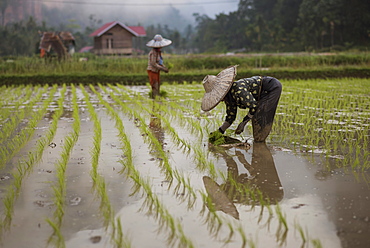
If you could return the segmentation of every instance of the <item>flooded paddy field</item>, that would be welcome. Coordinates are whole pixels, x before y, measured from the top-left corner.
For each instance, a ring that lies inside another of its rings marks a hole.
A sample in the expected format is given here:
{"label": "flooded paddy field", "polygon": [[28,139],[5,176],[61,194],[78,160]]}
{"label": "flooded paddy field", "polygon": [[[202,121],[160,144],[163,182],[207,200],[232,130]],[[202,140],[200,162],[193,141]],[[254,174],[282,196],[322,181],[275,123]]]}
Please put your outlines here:
{"label": "flooded paddy field", "polygon": [[148,97],[150,89],[146,86],[92,85],[5,86],[1,88],[1,109],[0,198],[1,230],[0,247],[229,247],[370,247],[370,160],[369,156],[370,94],[369,81],[364,79],[334,79],[309,81],[285,81],[272,132],[265,144],[254,143],[250,126],[240,135],[234,135],[233,130],[247,112],[239,111],[238,119],[226,134],[250,144],[242,147],[215,147],[208,143],[209,133],[217,129],[224,119],[225,111],[222,103],[210,112],[204,113],[199,109],[204,90],[200,83],[177,85],[162,85],[167,96],[154,100]]}

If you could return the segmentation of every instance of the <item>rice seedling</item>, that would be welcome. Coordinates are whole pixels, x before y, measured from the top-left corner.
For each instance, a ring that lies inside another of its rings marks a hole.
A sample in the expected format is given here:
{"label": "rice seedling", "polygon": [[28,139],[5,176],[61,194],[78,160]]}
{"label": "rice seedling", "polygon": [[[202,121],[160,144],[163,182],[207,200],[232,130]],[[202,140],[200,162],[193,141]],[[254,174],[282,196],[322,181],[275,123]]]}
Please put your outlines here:
{"label": "rice seedling", "polygon": [[279,205],[278,203],[275,208],[275,212],[277,215],[279,222],[278,228],[276,234],[277,241],[278,241],[280,245],[283,245],[285,243],[287,236],[288,230],[289,230],[285,215],[283,214]]}
{"label": "rice seedling", "polygon": [[[136,111],[128,106],[117,99],[117,103],[126,111],[135,118],[136,121],[141,124],[139,128],[144,135],[145,133],[144,137],[148,143],[152,146],[153,151],[155,151],[155,154],[158,158],[160,162],[160,165],[162,169],[166,176],[166,180],[172,181],[173,177],[173,172],[172,168],[169,163],[168,157],[166,153],[163,149],[162,145],[147,126],[144,119],[141,115],[140,112]],[[115,96],[111,94],[112,99],[113,99],[117,98]]]}
{"label": "rice seedling", "polygon": [[113,239],[115,247],[129,248],[132,247],[131,244],[125,236],[124,238],[122,227],[121,219],[119,218],[115,218],[114,232]]}
{"label": "rice seedling", "polygon": [[201,191],[200,190],[200,194],[204,204],[203,203],[202,209],[199,214],[203,216],[207,213],[206,217],[204,217],[205,221],[204,221],[207,225],[207,227],[212,236],[217,236],[224,222],[218,214],[217,214],[215,206],[210,197],[205,193]]}
{"label": "rice seedling", "polygon": [[[178,242],[180,247],[193,247],[192,242],[186,237],[178,220],[175,220],[159,200],[158,196],[152,192],[151,184],[148,180],[143,178],[135,167],[129,168],[130,176],[135,183],[136,187],[133,192],[137,192],[141,188],[145,193],[146,197],[145,197],[142,209],[147,208],[147,213],[155,218],[159,223],[159,232],[163,229],[167,229],[169,234],[167,237],[167,241],[169,245],[173,245]],[[182,182],[190,191],[192,196],[195,197],[195,194],[189,184],[181,174],[177,171],[172,169],[169,163],[167,156],[163,150],[162,146],[157,139],[145,125],[140,125],[139,127],[145,135],[145,137],[156,150],[161,158],[160,162],[163,163],[164,167],[160,166],[165,174],[167,179],[171,179],[175,176],[180,185]],[[121,103],[120,106],[134,116],[135,120],[145,123],[144,119],[138,112],[131,108],[130,109],[119,101],[112,93],[111,98],[119,103]],[[143,106],[137,102],[135,103],[139,106]],[[192,203],[188,204],[192,206]]]}
{"label": "rice seedling", "polygon": [[13,212],[14,206],[14,200],[16,196],[16,195],[15,191],[13,187],[10,187],[5,198],[4,197],[3,203],[5,207],[4,219],[2,219],[1,227],[3,232],[3,229],[8,229],[10,226],[12,219]]}
{"label": "rice seedling", "polygon": [[[80,86],[85,97],[85,101],[88,107],[90,115],[93,118],[94,126],[93,147],[91,151],[92,168],[90,174],[93,180],[94,184],[93,186],[100,200],[100,209],[104,218],[104,221],[106,228],[111,227],[112,231],[111,236],[111,240],[115,245],[117,247],[131,247],[131,244],[127,237],[123,234],[121,222],[119,218],[114,219],[114,211],[110,203],[110,200],[107,194],[106,184],[104,178],[98,174],[98,167],[101,148],[101,131],[102,133],[100,121],[94,108],[89,100],[89,95],[81,84]],[[122,120],[118,117],[117,113],[106,103],[98,92],[90,84],[90,89],[98,96],[99,100],[107,109],[108,113],[114,117],[116,122],[116,127],[120,130],[119,135],[122,142],[129,146],[129,147],[124,150],[127,160],[125,161],[127,167],[132,166],[132,160],[131,147],[125,133],[124,132]]]}
{"label": "rice seedling", "polygon": [[[144,107],[142,103],[146,100],[141,97],[137,97],[139,101],[136,101],[137,105],[141,107],[141,108],[157,118],[158,118],[166,124],[165,126],[166,130],[170,132],[172,138],[175,142],[180,148],[184,147],[190,149],[190,145],[185,141],[179,137],[175,130],[171,125],[169,121],[156,112],[154,112],[145,107]],[[178,183],[176,187],[175,188],[174,193],[179,196],[186,195],[185,193],[181,193],[181,194],[178,193],[181,186],[182,184],[183,186],[183,190],[187,189],[188,193],[189,191],[188,198],[189,202],[188,200],[188,206],[191,207],[195,201],[196,195],[191,186],[190,185],[190,180],[188,179],[186,180],[184,176],[174,169],[173,172],[174,176],[176,179]],[[154,102],[154,104],[158,107],[160,107],[158,103]]]}
{"label": "rice seedling", "polygon": [[49,240],[48,239],[48,243],[54,242],[54,246],[57,247],[64,248],[65,246],[65,242],[63,234],[61,232],[60,228],[59,223],[56,223],[49,219],[46,219],[46,222],[51,226],[53,230],[53,235],[55,236],[51,236]]}
{"label": "rice seedling", "polygon": [[242,239],[242,243],[241,247],[244,247],[242,248],[246,247],[248,240],[246,236],[242,227],[238,227],[237,230],[239,232]]}
{"label": "rice seedling", "polygon": [[311,242],[313,246],[313,247],[318,248],[323,248],[323,247],[320,240],[314,239],[312,240],[311,241]]}
{"label": "rice seedling", "polygon": [[[340,81],[328,82],[322,84],[317,80],[312,80],[308,82],[299,81],[287,82],[286,83],[281,101],[284,114],[278,114],[274,127],[277,133],[287,133],[290,141],[295,144],[300,144],[300,150],[304,151],[311,154],[320,154],[328,160],[342,156],[347,159],[336,159],[336,163],[338,167],[349,167],[355,170],[364,170],[369,167],[368,152],[368,135],[366,126],[368,126],[366,119],[369,114],[369,97],[365,93],[369,91],[368,85],[366,80],[356,80],[355,84],[349,79],[340,79]],[[342,90],[349,84],[354,86],[350,92]],[[299,88],[306,88],[303,92],[298,93]],[[287,128],[287,125],[292,126],[295,128]],[[362,120],[359,122],[355,122],[356,119]],[[298,123],[302,123],[302,125],[295,125]]]}
{"label": "rice seedling", "polygon": [[[93,186],[101,200],[101,205],[100,207],[104,217],[105,227],[112,221],[113,217],[113,211],[111,207],[109,199],[107,195],[105,182],[103,177],[98,174],[98,167],[101,148],[102,133],[100,121],[95,110],[93,106],[89,100],[88,94],[84,88],[81,88],[85,97],[85,101],[87,105],[89,112],[94,124],[93,146],[91,150],[91,160],[92,166],[90,174],[93,181]],[[93,88],[91,85],[90,87],[92,90]]]}
{"label": "rice seedling", "polygon": [[[121,211],[115,216],[115,202],[108,195],[116,182],[104,176],[99,169],[106,148],[102,141],[106,134],[103,124],[102,116],[111,118],[115,125],[119,145],[110,146],[122,168],[119,172],[131,180],[124,181],[126,187],[132,181],[133,189],[127,194],[128,204],[133,199],[141,204],[140,211],[133,213],[148,217],[161,236],[157,239],[166,247],[193,247],[197,245],[194,241],[198,236],[192,236],[194,231],[199,229],[206,239],[223,246],[233,243],[243,247],[257,247],[257,241],[252,239],[254,230],[257,239],[266,233],[270,242],[276,241],[276,245],[285,246],[292,240],[303,246],[322,247],[320,239],[312,239],[311,226],[306,223],[291,222],[295,210],[287,211],[290,202],[277,203],[252,183],[240,183],[227,173],[227,169],[217,155],[212,153],[207,141],[209,131],[214,131],[220,123],[225,113],[222,106],[207,114],[200,111],[199,105],[203,90],[201,84],[187,84],[183,93],[179,92],[174,85],[163,85],[168,94],[167,98],[152,100],[145,96],[141,88],[106,85],[79,85],[83,94],[81,103],[77,103],[76,89],[71,85],[71,94],[59,92],[61,96],[56,101],[54,92],[35,87],[32,94],[24,92],[30,105],[22,104],[17,97],[8,97],[14,107],[19,101],[21,108],[13,113],[8,109],[4,112],[8,119],[0,121],[8,135],[0,136],[0,140],[14,139],[8,148],[15,151],[25,138],[8,134],[8,132],[16,133],[15,123],[24,123],[20,120],[29,118],[28,128],[38,126],[40,117],[46,106],[50,110],[52,94],[58,106],[45,133],[36,139],[29,154],[12,163],[11,179],[2,183],[11,186],[3,191],[2,230],[17,220],[16,194],[22,193],[27,176],[42,157],[45,149],[52,141],[63,113],[63,109],[70,104],[67,97],[71,96],[72,116],[66,117],[74,122],[63,127],[70,131],[61,141],[59,158],[55,166],[55,180],[51,186],[54,199],[53,204],[54,216],[46,220],[52,231],[48,245],[64,247],[70,238],[64,235],[65,221],[71,208],[66,203],[66,181],[68,165],[74,157],[70,155],[79,137],[80,119],[90,121],[94,128],[87,132],[91,137],[88,145],[91,165],[88,172],[93,184],[92,192],[98,201],[97,209],[111,244],[116,247],[130,247],[138,236],[133,232],[133,241],[124,234],[130,231],[130,218],[124,219],[128,212]],[[295,152],[323,168],[333,171],[333,165],[339,168],[350,169],[359,182],[370,181],[365,171],[368,166],[369,151],[368,120],[368,96],[355,87],[347,91],[339,90],[333,95],[334,83],[329,81],[327,85],[322,85],[318,82],[289,81],[281,99],[272,133],[269,140],[277,150],[281,147],[294,147]],[[229,214],[221,213],[198,179],[207,175],[215,181],[227,181],[228,192],[224,184],[220,184],[230,201],[234,203],[240,214],[240,220],[234,219]],[[153,119],[159,121],[165,138],[160,141],[147,124]],[[84,119],[77,114],[86,107],[89,118]],[[183,216],[195,219],[200,214],[199,221],[191,224]],[[94,103],[91,99],[99,99],[96,104],[106,112],[98,112]],[[148,168],[146,160],[155,161]],[[298,235],[290,235],[289,230],[295,230]],[[136,157],[141,152],[147,153],[141,158]],[[160,187],[158,182],[163,178],[164,183]],[[73,192],[68,183],[68,193]],[[177,164],[177,158],[185,160]],[[239,160],[238,167],[245,163]],[[44,93],[35,101],[40,92]],[[254,156],[247,151],[246,156]],[[322,160],[330,162],[322,165]],[[231,128],[227,133],[233,135]],[[250,124],[246,133],[251,131]],[[140,137],[133,141],[131,137]],[[299,211],[307,211],[303,207]]]}
{"label": "rice seedling", "polygon": [[[108,104],[96,90],[92,87],[91,86],[92,91],[98,96],[99,100],[105,107],[110,115],[114,118],[116,127],[119,133],[119,138],[123,145],[122,147],[124,155],[124,160],[126,161],[120,161],[124,164],[124,168],[132,166],[132,150],[130,142],[126,134],[125,133],[125,129],[123,123],[118,114],[113,108],[113,107]],[[100,89],[106,92],[102,85],[99,85]]]}
{"label": "rice seedling", "polygon": [[299,223],[295,222],[295,229],[298,230],[299,233],[302,240],[302,244],[301,247],[305,247],[304,246],[308,240],[306,239],[308,239],[307,230],[303,230],[302,226]]}
{"label": "rice seedling", "polygon": [[74,121],[72,125],[72,131],[64,138],[64,143],[60,157],[55,166],[56,170],[57,181],[55,183],[52,187],[54,194],[54,202],[55,206],[54,217],[54,221],[48,219],[47,221],[54,230],[49,239],[47,243],[53,243],[60,247],[65,247],[63,235],[62,236],[60,229],[62,224],[64,213],[65,200],[66,194],[66,183],[65,178],[68,161],[73,148],[77,141],[80,127],[80,123],[78,111],[78,107],[76,98],[76,90],[74,86],[72,86],[72,106],[73,112],[72,114]]}
{"label": "rice seedling", "polygon": [[[45,101],[44,105],[39,111],[35,111],[31,112],[31,115],[28,120],[28,126],[24,127],[20,130],[17,130],[18,126],[18,122],[11,122],[11,126],[6,128],[5,132],[6,131],[4,139],[7,139],[6,141],[2,141],[6,143],[6,145],[0,147],[0,168],[4,167],[7,161],[22,148],[31,137],[38,122],[39,122],[46,110],[52,100],[53,96],[50,96],[48,101]],[[43,93],[45,93],[47,87],[45,85],[44,90],[39,92],[35,99],[30,103],[31,105],[27,108],[26,108],[24,112],[20,111],[21,113],[18,118],[24,117],[27,112],[29,113],[35,103],[40,100]]]}
{"label": "rice seedling", "polygon": [[[176,169],[171,169],[175,178],[177,182],[177,186],[175,186],[174,190],[174,194],[178,196],[188,196],[188,207],[190,208],[195,203],[196,195],[190,184],[190,180],[185,178],[185,176]],[[162,121],[166,124],[164,128],[169,131],[173,139],[177,145],[181,148],[184,146],[190,148],[190,146],[187,142],[180,138],[168,120],[161,115],[156,112],[145,107],[144,104],[148,100],[138,95],[136,97],[135,104],[153,116],[154,116]],[[162,150],[164,149],[155,141],[158,140],[149,133],[148,136],[151,137],[151,142],[157,144],[156,148]],[[160,109],[162,105],[156,102],[152,102],[156,108]],[[183,193],[178,193],[182,185],[183,187]],[[168,163],[166,158],[163,160]],[[166,109],[162,109],[164,113]],[[185,188],[186,190],[187,193],[185,193]],[[168,164],[169,168],[171,166]]]}
{"label": "rice seedling", "polygon": [[[16,131],[16,129],[20,124],[20,123],[25,117],[26,113],[29,113],[30,109],[31,111],[33,106],[41,97],[43,92],[40,92],[32,99],[28,102],[27,106],[26,106],[22,108],[21,106],[25,101],[26,98],[28,100],[33,92],[28,88],[25,89],[26,95],[25,93],[24,98],[20,98],[18,101],[13,103],[15,111],[9,111],[12,109],[9,107],[4,107],[5,111],[4,110],[0,111],[2,112],[2,117],[4,120],[2,127],[3,132],[1,134],[0,138],[0,142],[3,142]],[[6,104],[9,106],[10,104],[11,103]],[[14,94],[17,95],[16,91]]]}
{"label": "rice seedling", "polygon": [[[30,173],[33,168],[34,164],[35,164],[41,160],[42,154],[47,144],[49,144],[53,136],[53,127],[56,129],[55,125],[50,129],[49,128],[49,133],[45,136],[37,141],[35,150],[27,154],[26,158],[19,161],[15,171],[13,173],[13,184],[9,188],[7,192],[3,202],[6,210],[3,228],[9,228],[11,223],[14,204],[14,202],[19,194],[22,186],[22,182],[26,175]],[[55,87],[50,91],[52,95],[56,92],[56,87]],[[56,118],[59,118],[60,115],[56,115]],[[48,105],[51,101],[47,101]],[[44,107],[47,105],[45,103]]]}
{"label": "rice seedling", "polygon": [[162,204],[157,195],[153,193],[150,182],[146,180],[141,177],[139,172],[135,168],[135,170],[131,177],[137,184],[140,184],[141,188],[146,195],[143,205],[142,210],[145,206],[147,209],[147,213],[155,218],[159,223],[159,227],[158,231],[162,231],[162,229],[166,229],[168,233],[167,238],[167,242],[170,247],[176,245],[179,247],[194,247],[191,240],[187,237],[183,231],[180,220],[174,219],[166,207]]}

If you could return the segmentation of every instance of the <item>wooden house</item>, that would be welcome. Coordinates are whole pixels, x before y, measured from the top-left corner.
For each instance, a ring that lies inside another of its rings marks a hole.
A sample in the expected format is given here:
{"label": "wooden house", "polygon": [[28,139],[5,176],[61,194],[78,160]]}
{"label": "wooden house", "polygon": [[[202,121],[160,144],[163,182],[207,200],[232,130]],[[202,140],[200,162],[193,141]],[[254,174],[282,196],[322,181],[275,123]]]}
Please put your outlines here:
{"label": "wooden house", "polygon": [[145,29],[141,26],[127,26],[122,23],[118,21],[114,21],[105,24],[94,32],[90,34],[90,37],[94,37],[94,43],[93,47],[92,52],[98,55],[128,55],[133,54],[135,49],[133,39],[137,37],[145,37],[146,35]]}

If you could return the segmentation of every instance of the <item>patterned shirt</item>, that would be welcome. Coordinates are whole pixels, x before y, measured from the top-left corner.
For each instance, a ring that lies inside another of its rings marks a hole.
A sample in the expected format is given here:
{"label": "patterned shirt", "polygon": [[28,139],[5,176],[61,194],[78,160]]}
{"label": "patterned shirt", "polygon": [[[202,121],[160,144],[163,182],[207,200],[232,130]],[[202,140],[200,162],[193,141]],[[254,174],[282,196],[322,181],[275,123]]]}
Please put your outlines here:
{"label": "patterned shirt", "polygon": [[149,70],[158,73],[160,70],[165,71],[168,69],[163,65],[163,59],[162,59],[160,50],[156,49],[153,49],[149,52],[148,57],[148,65],[147,70]]}
{"label": "patterned shirt", "polygon": [[226,113],[227,115],[225,119],[230,125],[235,121],[237,113],[237,108],[245,109],[249,107],[249,113],[244,117],[243,121],[247,120],[253,117],[256,111],[257,107],[257,100],[259,100],[259,95],[261,90],[263,77],[259,76],[252,76],[254,77],[241,79],[237,81],[233,82],[232,86],[227,94],[224,99],[226,106]]}

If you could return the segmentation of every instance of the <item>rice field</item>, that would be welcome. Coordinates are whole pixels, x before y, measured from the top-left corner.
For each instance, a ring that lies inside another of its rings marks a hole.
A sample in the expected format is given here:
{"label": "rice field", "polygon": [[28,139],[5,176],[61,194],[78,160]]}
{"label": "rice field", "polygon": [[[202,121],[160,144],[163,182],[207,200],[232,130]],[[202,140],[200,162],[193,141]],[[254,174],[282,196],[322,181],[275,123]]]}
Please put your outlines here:
{"label": "rice field", "polygon": [[204,91],[200,82],[191,82],[179,85],[165,84],[161,87],[166,96],[154,100],[149,97],[149,87],[105,84],[89,85],[41,85],[1,86],[0,143],[0,207],[1,247],[366,247],[370,246],[370,184],[370,141],[370,84],[368,79],[341,78],[328,80],[282,81],[283,89],[272,132],[265,144],[253,143],[250,123],[241,135],[234,135],[233,130],[247,112],[239,110],[238,119],[225,134],[250,144],[245,147],[214,147],[208,143],[208,135],[222,124],[226,112],[222,103],[210,112],[201,112],[200,104]]}

